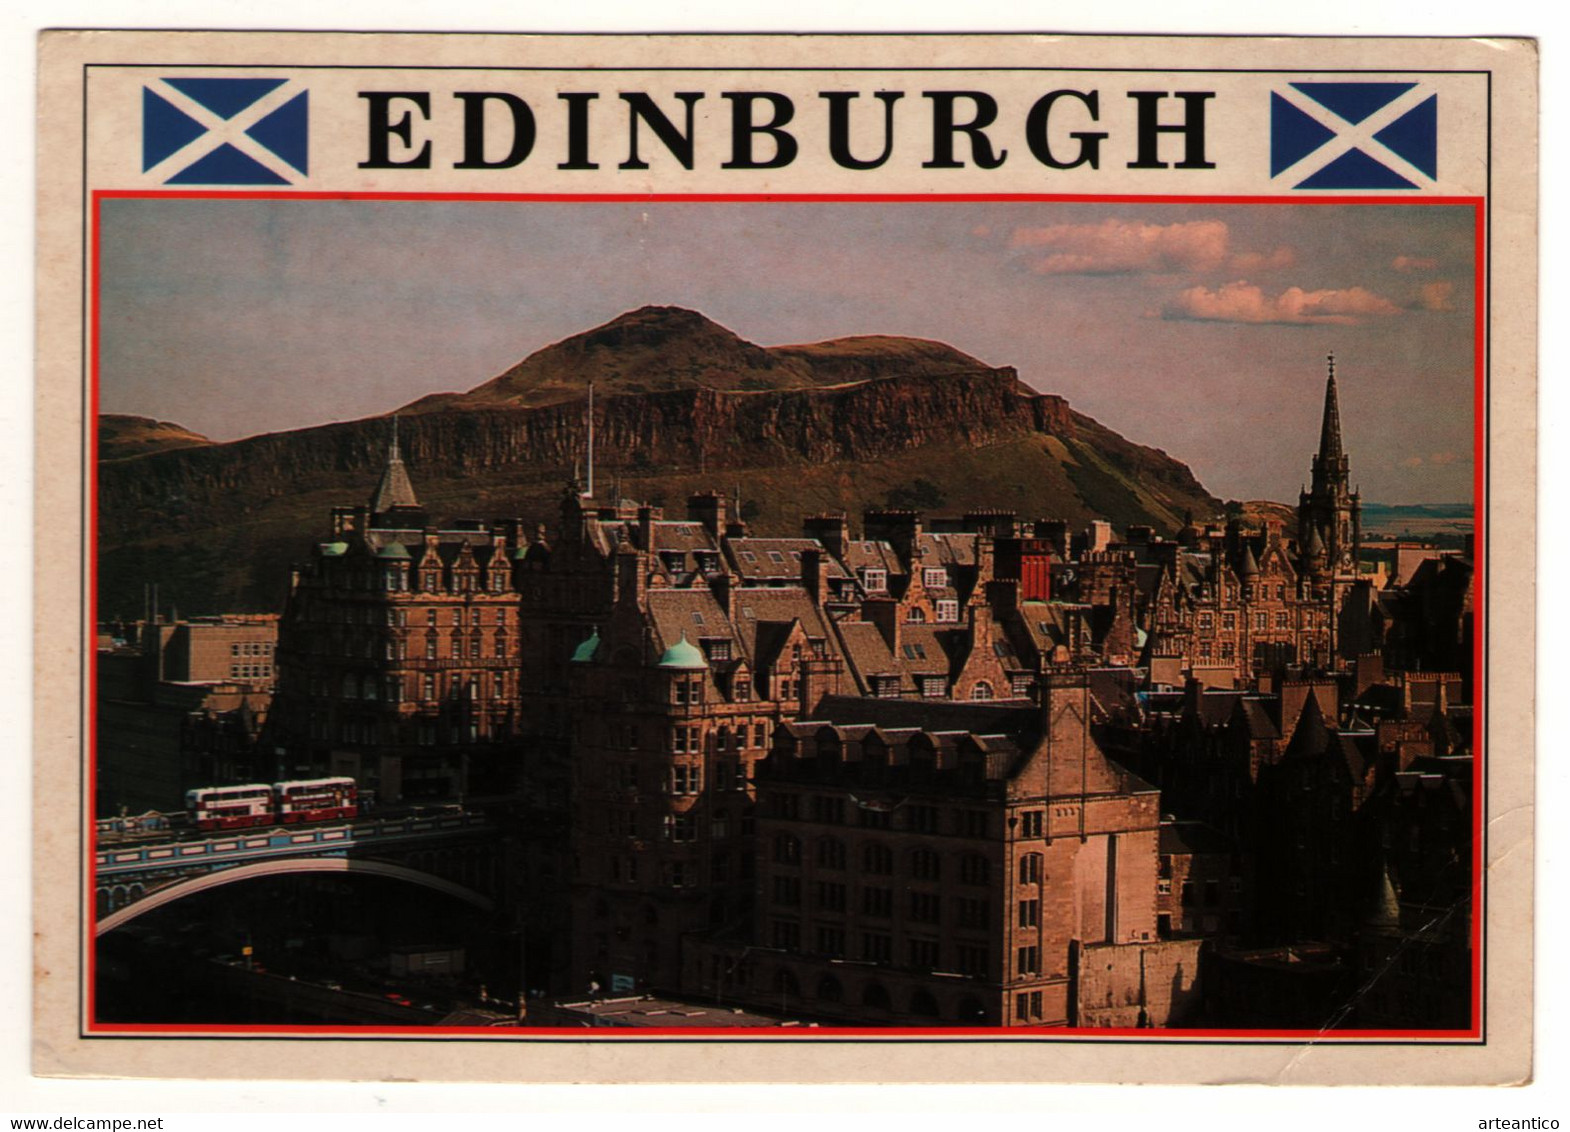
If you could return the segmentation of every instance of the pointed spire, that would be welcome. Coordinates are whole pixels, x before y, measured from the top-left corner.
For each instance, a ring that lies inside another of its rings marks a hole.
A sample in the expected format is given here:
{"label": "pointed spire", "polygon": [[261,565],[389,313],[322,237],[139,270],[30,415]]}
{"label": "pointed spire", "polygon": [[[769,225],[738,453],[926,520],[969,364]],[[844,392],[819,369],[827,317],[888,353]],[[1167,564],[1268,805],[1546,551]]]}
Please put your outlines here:
{"label": "pointed spire", "polygon": [[386,464],[380,481],[371,501],[371,513],[384,513],[395,507],[419,507],[418,501],[402,459],[398,436],[398,418],[395,414],[392,421],[392,432]]}
{"label": "pointed spire", "polygon": [[1334,353],[1327,355],[1328,369],[1321,434],[1318,455],[1322,463],[1328,463],[1339,460],[1343,456],[1337,389],[1335,375],[1335,364]]}

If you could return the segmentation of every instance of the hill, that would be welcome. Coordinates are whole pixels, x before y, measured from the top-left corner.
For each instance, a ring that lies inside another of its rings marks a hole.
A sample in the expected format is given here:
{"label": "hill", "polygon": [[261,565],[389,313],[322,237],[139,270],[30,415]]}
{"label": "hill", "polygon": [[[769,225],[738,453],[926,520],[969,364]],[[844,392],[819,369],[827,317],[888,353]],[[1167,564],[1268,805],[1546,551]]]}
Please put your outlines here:
{"label": "hill", "polygon": [[[995,506],[1080,523],[1099,517],[1175,531],[1186,513],[1213,515],[1220,507],[1183,465],[1156,449],[1131,442],[1053,396],[1031,392],[1010,367],[992,367],[940,343],[904,338],[860,337],[802,346],[757,348],[692,311],[646,308],[538,352],[470,393],[425,398],[400,413],[400,445],[420,499],[437,518],[519,516],[554,526],[563,482],[585,450],[586,416],[580,385],[595,374],[598,489],[681,509],[688,494],[701,488],[739,489],[759,533],[795,533],[804,512],[844,509],[856,519],[865,507],[916,500],[935,513]],[[391,428],[385,416],[105,462],[100,467],[101,612],[138,610],[144,582],[152,581],[189,613],[277,609],[286,590],[288,566],[323,536],[329,507],[367,499],[380,474]]]}
{"label": "hill", "polygon": [[464,394],[446,393],[425,396],[399,410],[402,415],[466,409],[543,406],[582,399],[592,381],[600,395],[655,393],[694,388],[739,391],[806,389],[858,380],[986,369],[982,363],[944,344],[908,338],[876,337],[850,338],[808,345],[765,348],[751,343],[695,311],[672,307],[649,306],[628,312],[603,325],[541,349],[489,381]]}
{"label": "hill", "polygon": [[100,460],[112,460],[172,449],[211,444],[210,440],[177,424],[140,416],[105,414],[99,417],[98,451]]}

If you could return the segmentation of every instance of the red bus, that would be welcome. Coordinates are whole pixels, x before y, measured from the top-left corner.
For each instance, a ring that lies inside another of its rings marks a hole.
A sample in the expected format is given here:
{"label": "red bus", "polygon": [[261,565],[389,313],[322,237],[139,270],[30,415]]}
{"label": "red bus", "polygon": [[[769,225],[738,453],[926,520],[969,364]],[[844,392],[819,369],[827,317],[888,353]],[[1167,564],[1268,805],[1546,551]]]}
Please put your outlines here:
{"label": "red bus", "polygon": [[277,820],[286,824],[356,817],[358,811],[356,781],[348,776],[321,779],[285,781],[274,784],[272,789]]}
{"label": "red bus", "polygon": [[264,784],[249,784],[235,786],[199,788],[188,791],[185,796],[186,808],[199,829],[210,830],[245,827],[270,824],[272,819],[274,789]]}

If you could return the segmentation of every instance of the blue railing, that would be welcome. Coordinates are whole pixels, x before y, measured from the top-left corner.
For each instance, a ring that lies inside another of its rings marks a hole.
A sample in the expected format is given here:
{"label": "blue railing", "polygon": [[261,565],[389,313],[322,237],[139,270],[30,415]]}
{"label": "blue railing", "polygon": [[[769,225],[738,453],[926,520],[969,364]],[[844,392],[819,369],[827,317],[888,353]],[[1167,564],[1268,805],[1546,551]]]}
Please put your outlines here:
{"label": "blue railing", "polygon": [[103,848],[95,853],[95,875],[100,878],[219,862],[231,862],[279,856],[344,854],[357,845],[382,844],[401,839],[420,839],[488,826],[487,818],[478,814],[454,814],[431,817],[408,817],[342,825],[280,826],[218,834],[201,840],[172,840]]}

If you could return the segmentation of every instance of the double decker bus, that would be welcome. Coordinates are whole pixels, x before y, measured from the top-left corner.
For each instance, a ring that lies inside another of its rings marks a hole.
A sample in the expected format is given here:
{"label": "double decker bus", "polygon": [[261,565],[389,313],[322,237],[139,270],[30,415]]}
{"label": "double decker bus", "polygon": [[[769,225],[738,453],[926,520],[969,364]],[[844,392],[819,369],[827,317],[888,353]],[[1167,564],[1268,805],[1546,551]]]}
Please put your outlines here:
{"label": "double decker bus", "polygon": [[356,781],[348,776],[321,779],[285,781],[274,784],[273,789],[275,814],[278,821],[287,824],[356,817],[358,810]]}
{"label": "double decker bus", "polygon": [[264,784],[247,784],[234,786],[197,788],[188,791],[185,796],[185,806],[196,826],[202,830],[228,829],[269,824],[272,820],[274,788]]}

